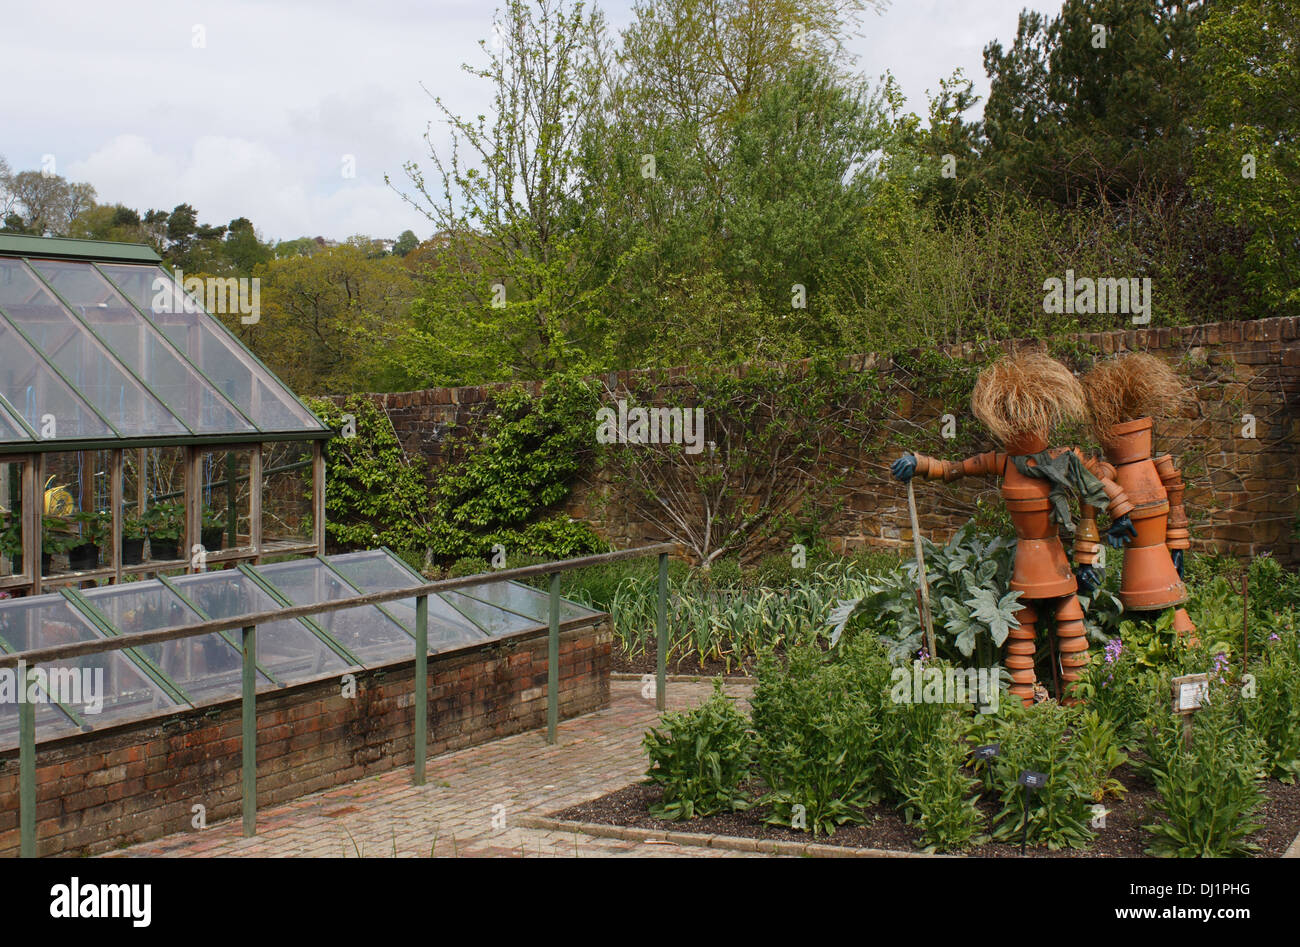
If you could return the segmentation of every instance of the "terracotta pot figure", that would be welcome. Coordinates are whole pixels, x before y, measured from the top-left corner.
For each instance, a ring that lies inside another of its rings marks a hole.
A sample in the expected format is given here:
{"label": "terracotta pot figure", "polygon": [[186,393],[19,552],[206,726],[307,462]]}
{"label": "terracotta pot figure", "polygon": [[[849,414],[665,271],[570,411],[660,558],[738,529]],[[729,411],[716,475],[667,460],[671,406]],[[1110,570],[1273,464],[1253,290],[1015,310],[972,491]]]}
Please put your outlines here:
{"label": "terracotta pot figure", "polygon": [[[972,397],[972,411],[1004,448],[955,462],[919,455],[905,455],[892,463],[894,478],[906,482],[916,475],[947,482],[966,476],[994,476],[1002,479],[1001,491],[1018,538],[1010,587],[1022,592],[1019,626],[1010,632],[1005,647],[1005,662],[1013,681],[1010,692],[1030,706],[1037,684],[1034,659],[1037,621],[1055,614],[1063,698],[1088,662],[1088,646],[1076,579],[1058,531],[1074,531],[1068,504],[1071,493],[1092,507],[1106,506],[1112,520],[1107,539],[1116,546],[1130,540],[1135,532],[1127,514],[1133,507],[1123,488],[1111,478],[1093,472],[1078,449],[1049,447],[1051,430],[1063,421],[1083,419],[1087,407],[1081,384],[1064,365],[1039,353],[1022,353],[1002,358],[979,375]],[[1075,547],[1076,561],[1091,570],[1099,548],[1095,523],[1089,519],[1090,530]]]}
{"label": "terracotta pot figure", "polygon": [[1120,597],[1127,611],[1158,612],[1171,607],[1176,608],[1174,626],[1180,635],[1195,633],[1195,627],[1182,605],[1189,597],[1183,579],[1184,553],[1190,546],[1188,522],[1183,503],[1185,487],[1171,455],[1153,456],[1153,419],[1149,416],[1175,404],[1185,393],[1180,379],[1164,361],[1142,352],[1099,363],[1083,380],[1095,434],[1104,452],[1105,462],[1097,461],[1125,490],[1135,507],[1131,514],[1137,535],[1125,552]]}

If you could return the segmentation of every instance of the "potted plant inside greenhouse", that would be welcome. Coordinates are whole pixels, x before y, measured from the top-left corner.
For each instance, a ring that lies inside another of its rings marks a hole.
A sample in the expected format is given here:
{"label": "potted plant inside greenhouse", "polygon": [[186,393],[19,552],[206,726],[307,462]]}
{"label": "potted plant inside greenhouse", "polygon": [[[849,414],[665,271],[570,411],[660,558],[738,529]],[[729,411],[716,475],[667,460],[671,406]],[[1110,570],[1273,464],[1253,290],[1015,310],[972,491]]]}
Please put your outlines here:
{"label": "potted plant inside greenhouse", "polygon": [[184,526],[183,505],[178,502],[172,501],[154,505],[146,514],[146,518],[151,560],[176,560],[179,556],[179,545]]}
{"label": "potted plant inside greenhouse", "polygon": [[51,574],[53,570],[53,557],[57,555],[67,555],[72,548],[81,542],[80,538],[72,529],[68,519],[59,516],[45,515],[43,519],[42,540],[42,574]]}
{"label": "potted plant inside greenhouse", "polygon": [[146,517],[142,515],[124,517],[122,535],[122,564],[127,565],[136,565],[144,561],[144,546],[147,529]]}
{"label": "potted plant inside greenhouse", "polygon": [[209,552],[219,551],[223,546],[223,542],[227,529],[226,512],[220,512],[204,507],[203,518],[200,540],[205,550]]}
{"label": "potted plant inside greenhouse", "polygon": [[21,574],[23,566],[22,559],[22,523],[20,515],[14,512],[5,514],[3,525],[0,529],[0,552],[10,564],[10,574]]}
{"label": "potted plant inside greenhouse", "polygon": [[72,517],[80,526],[80,541],[68,548],[69,566],[70,571],[82,571],[93,570],[99,566],[101,548],[108,539],[111,531],[111,520],[108,512],[82,511]]}

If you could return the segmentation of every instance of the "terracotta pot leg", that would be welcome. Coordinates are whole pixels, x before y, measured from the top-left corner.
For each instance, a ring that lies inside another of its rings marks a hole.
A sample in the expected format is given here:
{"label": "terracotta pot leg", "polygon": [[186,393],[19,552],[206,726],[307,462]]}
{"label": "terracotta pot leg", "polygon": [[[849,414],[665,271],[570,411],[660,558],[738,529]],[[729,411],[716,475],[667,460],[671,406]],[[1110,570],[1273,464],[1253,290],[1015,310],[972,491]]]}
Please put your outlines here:
{"label": "terracotta pot leg", "polygon": [[1186,636],[1189,644],[1193,647],[1199,646],[1199,641],[1196,632],[1196,628],[1185,608],[1179,607],[1175,609],[1173,626],[1180,641]]}
{"label": "terracotta pot leg", "polygon": [[1034,664],[1036,624],[1038,617],[1037,612],[1023,601],[1015,616],[1020,626],[1010,630],[1006,641],[1004,662],[1012,677],[1011,694],[1020,698],[1026,707],[1032,706],[1036,679]]}
{"label": "terracotta pot leg", "polygon": [[1071,685],[1080,678],[1082,670],[1089,662],[1088,643],[1084,621],[1084,613],[1077,596],[1072,594],[1062,599],[1056,615],[1056,631],[1060,656],[1062,687],[1061,702],[1066,705],[1076,703],[1077,699],[1071,696]]}

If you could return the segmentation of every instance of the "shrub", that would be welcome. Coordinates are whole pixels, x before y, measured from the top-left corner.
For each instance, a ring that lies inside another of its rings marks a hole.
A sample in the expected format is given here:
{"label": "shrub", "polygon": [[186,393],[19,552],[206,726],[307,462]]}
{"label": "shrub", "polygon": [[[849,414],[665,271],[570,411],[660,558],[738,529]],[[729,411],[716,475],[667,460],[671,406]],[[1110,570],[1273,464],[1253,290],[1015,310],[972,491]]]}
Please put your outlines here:
{"label": "shrub", "polygon": [[965,768],[967,750],[963,740],[965,729],[961,715],[951,711],[942,715],[937,727],[909,762],[914,776],[906,781],[907,806],[917,812],[917,827],[921,834],[918,845],[929,851],[948,851],[961,849],[983,842],[984,815],[977,807],[978,794],[973,791],[980,784]]}
{"label": "shrub", "polygon": [[[770,822],[830,835],[842,824],[861,822],[864,808],[880,799],[882,783],[879,755],[879,695],[862,688],[865,668],[873,662],[864,651],[848,661],[833,661],[814,646],[791,647],[784,663],[769,652],[761,657],[758,684],[751,699],[758,771],[770,789],[765,799],[772,807]],[[874,663],[886,669],[882,655]]]}
{"label": "shrub", "polygon": [[1253,820],[1263,800],[1259,785],[1263,760],[1259,739],[1241,723],[1235,685],[1218,685],[1212,680],[1209,701],[1193,715],[1192,747],[1184,747],[1181,721],[1167,709],[1150,714],[1144,723],[1146,768],[1160,796],[1154,807],[1160,818],[1145,827],[1154,836],[1149,852],[1162,856],[1191,857],[1217,857],[1246,854],[1259,848],[1247,839],[1261,826]]}
{"label": "shrub", "polygon": [[747,808],[748,802],[741,790],[751,768],[751,736],[745,716],[723,691],[721,682],[715,680],[713,694],[707,701],[686,712],[664,714],[661,720],[662,730],[652,728],[642,739],[651,764],[646,777],[663,789],[662,801],[650,807],[651,815],[668,820],[688,819]]}
{"label": "shrub", "polygon": [[1249,666],[1254,681],[1245,685],[1241,704],[1245,724],[1260,741],[1268,773],[1281,781],[1293,782],[1300,773],[1300,692],[1296,691],[1300,678],[1300,635],[1295,630],[1272,634],[1264,644],[1264,653]]}
{"label": "shrub", "polygon": [[1096,836],[1089,826],[1098,778],[1094,765],[1075,732],[1081,721],[1080,710],[1048,700],[1026,709],[1016,701],[1006,701],[993,727],[1002,749],[987,772],[1000,794],[1002,807],[995,820],[994,837],[1003,841],[1019,841],[1024,827],[1024,787],[1017,782],[1022,771],[1031,770],[1047,774],[1046,785],[1030,795],[1027,840],[1053,849],[1086,847]]}

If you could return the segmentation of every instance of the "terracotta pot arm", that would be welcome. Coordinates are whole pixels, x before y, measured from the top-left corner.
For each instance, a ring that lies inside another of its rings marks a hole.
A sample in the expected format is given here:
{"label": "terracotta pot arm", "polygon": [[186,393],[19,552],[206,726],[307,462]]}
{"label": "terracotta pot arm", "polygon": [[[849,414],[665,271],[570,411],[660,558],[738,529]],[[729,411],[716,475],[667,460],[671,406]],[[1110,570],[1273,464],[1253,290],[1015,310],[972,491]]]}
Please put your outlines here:
{"label": "terracotta pot arm", "polygon": [[948,482],[967,476],[1000,476],[1005,466],[1005,454],[988,452],[958,461],[946,461],[918,454],[914,455],[917,461],[916,475],[931,480],[941,480]]}

